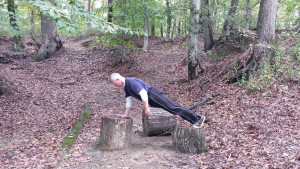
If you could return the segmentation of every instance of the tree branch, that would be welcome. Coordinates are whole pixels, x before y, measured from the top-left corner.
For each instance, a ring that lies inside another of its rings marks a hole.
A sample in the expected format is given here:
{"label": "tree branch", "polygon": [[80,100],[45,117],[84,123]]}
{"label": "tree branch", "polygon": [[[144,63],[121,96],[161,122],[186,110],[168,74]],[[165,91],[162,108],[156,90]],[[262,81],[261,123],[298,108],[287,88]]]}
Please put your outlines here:
{"label": "tree branch", "polygon": [[220,93],[214,93],[212,94],[208,97],[199,101],[198,103],[190,107],[189,110],[194,110],[195,111],[201,106],[205,104],[210,100],[215,97],[220,95]]}

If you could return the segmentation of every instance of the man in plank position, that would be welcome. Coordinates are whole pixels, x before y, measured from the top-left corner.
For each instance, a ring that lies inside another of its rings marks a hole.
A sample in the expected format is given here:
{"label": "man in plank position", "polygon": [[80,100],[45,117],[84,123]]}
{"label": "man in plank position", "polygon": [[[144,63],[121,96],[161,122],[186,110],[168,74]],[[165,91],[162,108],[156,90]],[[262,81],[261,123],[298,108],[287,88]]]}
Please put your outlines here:
{"label": "man in plank position", "polygon": [[179,115],[183,119],[188,122],[192,124],[194,128],[200,128],[204,125],[205,117],[196,114],[190,110],[180,105],[175,103],[169,98],[159,89],[155,87],[152,87],[148,85],[141,80],[137,78],[131,77],[124,77],[117,73],[112,73],[110,77],[110,82],[117,87],[124,87],[126,98],[126,107],[125,112],[123,116],[126,117],[129,115],[132,104],[132,97],[142,101],[144,106],[146,116],[151,116],[151,111],[150,113],[149,105],[152,107],[156,107],[161,108],[165,110],[174,115]]}

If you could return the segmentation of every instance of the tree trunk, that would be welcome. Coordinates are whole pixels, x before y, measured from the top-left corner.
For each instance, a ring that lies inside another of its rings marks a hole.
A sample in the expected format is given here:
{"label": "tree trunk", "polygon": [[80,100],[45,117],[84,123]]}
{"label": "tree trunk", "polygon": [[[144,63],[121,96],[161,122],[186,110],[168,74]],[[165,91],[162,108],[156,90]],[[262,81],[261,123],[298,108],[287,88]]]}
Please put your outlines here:
{"label": "tree trunk", "polygon": [[174,18],[173,25],[172,33],[171,34],[171,38],[173,38],[175,34],[176,26],[176,18]]}
{"label": "tree trunk", "polygon": [[108,0],[108,22],[112,23],[113,15],[113,0]]}
{"label": "tree trunk", "polygon": [[163,23],[161,23],[161,28],[160,29],[161,33],[161,37],[164,37],[163,32]]}
{"label": "tree trunk", "polygon": [[212,27],[210,14],[209,7],[209,1],[207,0],[202,0],[201,9],[202,7],[202,17],[203,31],[204,47],[204,51],[210,50],[213,46],[213,29]]}
{"label": "tree trunk", "polygon": [[91,10],[95,9],[94,8],[95,0],[93,0],[91,4]]}
{"label": "tree trunk", "polygon": [[247,0],[246,15],[246,20],[245,29],[248,30],[249,30],[251,15],[251,7],[250,0]]}
{"label": "tree trunk", "polygon": [[148,0],[145,0],[144,9],[144,31],[146,35],[144,37],[144,41],[143,50],[144,52],[148,52],[148,15],[147,11],[148,5],[147,7],[148,3]]}
{"label": "tree trunk", "polygon": [[231,6],[228,12],[228,17],[225,22],[223,28],[222,32],[219,39],[220,42],[226,42],[226,41],[228,38],[232,29],[234,18],[238,4],[239,0],[231,0]]}
{"label": "tree trunk", "polygon": [[200,0],[191,0],[190,19],[189,39],[188,52],[188,79],[190,80],[194,79],[198,77],[198,63],[197,59],[198,55],[198,40],[199,24],[198,26],[199,20]]}
{"label": "tree trunk", "polygon": [[[49,58],[57,51],[62,47],[62,43],[57,32],[56,24],[52,21],[51,22],[50,18],[42,13],[41,14],[41,20],[42,38],[42,44],[37,54],[34,59],[36,61],[41,61]],[[50,2],[52,3],[53,1],[51,0]]]}
{"label": "tree trunk", "polygon": [[151,27],[151,36],[155,36],[155,18],[153,16]]}
{"label": "tree trunk", "polygon": [[[122,34],[122,49],[121,54],[122,52],[122,57],[121,62],[123,63],[125,62],[126,52],[124,39],[125,37],[125,33],[123,29]],[[123,27],[127,26],[126,25],[125,21],[126,22],[125,18],[126,14],[126,0],[123,0],[123,15],[122,17]]]}
{"label": "tree trunk", "polygon": [[111,151],[116,150],[120,150],[125,149],[130,147],[131,145],[132,128],[133,120],[130,118],[110,117],[102,117],[101,122],[101,128],[99,146],[100,149],[103,150]]}
{"label": "tree trunk", "polygon": [[178,35],[179,36],[181,36],[181,20],[179,20],[177,29]]}
{"label": "tree trunk", "polygon": [[19,29],[16,18],[15,12],[16,6],[14,0],[7,0],[7,7],[9,14],[10,25],[12,26],[13,30],[13,35],[14,33],[13,39],[14,45],[13,50],[16,51],[23,51],[25,50],[25,46],[23,45],[21,37],[19,33]]}
{"label": "tree trunk", "polygon": [[151,111],[152,115],[150,116],[146,116],[144,110],[142,114],[143,129],[143,133],[147,136],[167,135],[171,134],[171,133],[176,126],[177,124],[177,120],[176,116],[162,109],[158,108],[151,108]]}
{"label": "tree trunk", "polygon": [[166,39],[168,40],[170,38],[171,24],[171,11],[169,3],[169,0],[166,0],[167,12],[167,30]]}
{"label": "tree trunk", "polygon": [[31,11],[31,24],[30,35],[32,39],[33,43],[34,46],[36,51],[38,51],[40,47],[40,45],[35,36],[35,22],[34,20],[35,12],[33,8]]}
{"label": "tree trunk", "polygon": [[174,130],[172,134],[173,145],[175,149],[176,150],[182,153],[200,154],[206,151],[206,147],[205,134],[203,130],[198,128],[198,129],[191,127],[181,127],[177,126]]}
{"label": "tree trunk", "polygon": [[276,17],[278,0],[261,0],[258,19],[257,25],[257,29],[258,43],[255,45],[253,54],[252,55],[248,61],[246,63],[244,67],[243,65],[233,77],[229,79],[229,82],[235,82],[239,79],[244,75],[246,75],[246,79],[248,79],[251,74],[259,68],[260,68],[262,62],[270,56],[270,54],[272,58],[272,53],[274,49],[273,42],[274,44],[275,38],[275,29]]}
{"label": "tree trunk", "polygon": [[91,0],[88,0],[88,6],[87,7],[89,13],[91,9]]}
{"label": "tree trunk", "polygon": [[[186,37],[187,33],[187,25],[188,17],[185,17],[184,20],[184,34]],[[184,16],[187,16],[187,12],[185,11],[187,11],[185,8],[183,14],[184,12]]]}

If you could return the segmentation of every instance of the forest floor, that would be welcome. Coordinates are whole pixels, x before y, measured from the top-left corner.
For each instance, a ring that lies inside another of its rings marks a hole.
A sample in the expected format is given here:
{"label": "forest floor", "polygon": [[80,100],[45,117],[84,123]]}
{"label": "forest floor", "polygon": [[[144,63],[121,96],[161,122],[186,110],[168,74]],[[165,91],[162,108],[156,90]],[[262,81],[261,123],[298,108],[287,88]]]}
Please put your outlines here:
{"label": "forest floor", "polygon": [[[218,74],[249,48],[248,44],[239,43],[232,46],[216,49],[228,54],[224,57],[211,59],[211,57],[199,57],[200,62],[206,71],[197,79],[187,82],[187,43],[183,42],[183,38],[177,38],[172,42],[164,43],[162,38],[150,37],[149,53],[144,53],[139,47],[143,42],[143,37],[133,37],[133,47],[127,49],[125,64],[119,62],[120,56],[118,46],[112,49],[106,46],[97,46],[83,45],[86,40],[70,41],[65,40],[64,47],[51,58],[41,62],[32,62],[32,55],[19,59],[11,59],[10,63],[0,65],[0,82],[4,88],[4,94],[0,96],[0,168],[88,168],[130,168],[134,169],[147,168],[276,168],[300,168],[300,90],[299,83],[292,81],[274,80],[266,90],[249,92],[246,85],[230,84],[226,82],[229,76],[229,72]],[[119,115],[123,113],[125,102],[123,89],[115,87],[108,83],[108,76],[114,72],[118,72],[125,76],[132,76],[140,78],[150,85],[160,87],[165,94],[178,103],[188,107],[210,94],[218,92],[220,95],[199,108],[196,113],[204,115],[211,121],[203,126],[206,133],[207,152],[200,154],[185,154],[177,152],[172,148],[172,140],[170,136],[163,136],[145,137],[142,132],[142,103],[134,100],[131,116],[134,122],[133,126],[132,145],[130,149],[110,152],[100,151],[97,147],[99,141],[101,117],[105,115]],[[60,150],[62,141],[80,115],[82,106],[87,102],[91,107],[91,114],[89,119],[82,129],[76,141],[69,151]],[[0,40],[0,51],[11,51],[12,43],[10,38],[2,36]],[[199,49],[203,48],[203,42],[199,42]],[[294,42],[299,39],[290,39]]]}

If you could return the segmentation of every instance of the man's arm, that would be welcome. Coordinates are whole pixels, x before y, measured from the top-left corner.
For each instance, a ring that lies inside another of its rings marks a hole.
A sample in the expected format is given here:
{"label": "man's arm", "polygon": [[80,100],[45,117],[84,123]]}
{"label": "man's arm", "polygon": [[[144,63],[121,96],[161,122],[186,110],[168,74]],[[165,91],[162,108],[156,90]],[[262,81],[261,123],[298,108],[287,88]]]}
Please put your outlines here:
{"label": "man's arm", "polygon": [[132,98],[133,97],[129,96],[127,97],[126,98],[126,108],[124,113],[124,117],[128,117],[130,113],[130,111],[132,104]]}
{"label": "man's arm", "polygon": [[151,116],[152,115],[150,111],[148,101],[148,97],[147,93],[145,89],[144,89],[140,91],[139,94],[140,95],[143,102],[145,113],[147,116]]}
{"label": "man's arm", "polygon": [[128,117],[130,113],[130,109],[132,109],[130,107],[126,107],[124,115],[124,117]]}
{"label": "man's arm", "polygon": [[145,113],[147,116],[151,116],[152,115],[149,108],[148,101],[143,101],[143,102]]}

